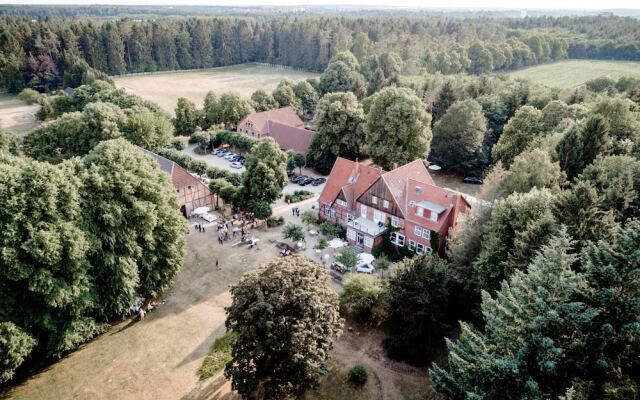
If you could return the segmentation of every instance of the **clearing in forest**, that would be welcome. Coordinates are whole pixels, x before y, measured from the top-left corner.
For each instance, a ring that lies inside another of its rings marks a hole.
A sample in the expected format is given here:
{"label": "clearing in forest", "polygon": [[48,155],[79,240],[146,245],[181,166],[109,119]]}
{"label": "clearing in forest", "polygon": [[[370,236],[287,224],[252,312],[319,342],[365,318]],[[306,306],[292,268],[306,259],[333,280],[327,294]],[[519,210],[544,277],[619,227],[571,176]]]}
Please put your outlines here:
{"label": "clearing in forest", "polygon": [[17,98],[17,96],[6,94],[0,94],[0,127],[1,127],[20,136],[24,135],[39,126],[40,122],[35,116],[40,107],[38,104],[29,105]]}
{"label": "clearing in forest", "polygon": [[202,106],[205,95],[209,90],[213,90],[216,94],[229,91],[236,92],[247,98],[257,89],[263,89],[269,92],[276,88],[279,82],[285,78],[295,82],[319,76],[315,73],[251,64],[240,65],[195,71],[154,73],[150,74],[125,76],[114,78],[115,83],[118,88],[123,88],[128,92],[157,103],[168,112],[173,113],[178,97],[184,97],[194,102],[198,107]]}
{"label": "clearing in forest", "polygon": [[570,60],[547,64],[534,66],[506,73],[513,78],[518,78],[530,80],[532,82],[562,89],[574,88],[581,85],[590,80],[597,78],[606,76],[616,80],[623,76],[628,76],[640,79],[640,62],[611,61],[595,60]]}

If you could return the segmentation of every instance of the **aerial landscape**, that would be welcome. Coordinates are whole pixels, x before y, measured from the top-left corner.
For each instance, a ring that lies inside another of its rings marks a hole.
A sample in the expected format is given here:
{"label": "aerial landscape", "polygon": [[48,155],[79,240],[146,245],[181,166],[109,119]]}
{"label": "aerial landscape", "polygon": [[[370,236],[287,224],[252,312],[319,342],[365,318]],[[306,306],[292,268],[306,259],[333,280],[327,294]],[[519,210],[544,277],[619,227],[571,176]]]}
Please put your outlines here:
{"label": "aerial landscape", "polygon": [[0,399],[369,400],[640,400],[640,5],[632,1],[536,1],[456,0],[428,5],[415,0],[338,5],[324,0],[208,2],[143,1],[138,6],[115,0],[95,3],[27,1],[0,5]]}

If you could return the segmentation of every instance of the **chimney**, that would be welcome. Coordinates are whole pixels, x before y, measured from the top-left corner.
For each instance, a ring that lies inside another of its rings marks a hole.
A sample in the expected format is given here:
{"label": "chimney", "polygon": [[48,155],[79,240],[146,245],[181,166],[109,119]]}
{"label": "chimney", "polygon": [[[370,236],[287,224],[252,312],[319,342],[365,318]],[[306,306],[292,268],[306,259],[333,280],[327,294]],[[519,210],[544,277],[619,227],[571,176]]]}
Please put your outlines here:
{"label": "chimney", "polygon": [[392,165],[392,170],[394,170],[398,168],[398,165],[395,161]]}

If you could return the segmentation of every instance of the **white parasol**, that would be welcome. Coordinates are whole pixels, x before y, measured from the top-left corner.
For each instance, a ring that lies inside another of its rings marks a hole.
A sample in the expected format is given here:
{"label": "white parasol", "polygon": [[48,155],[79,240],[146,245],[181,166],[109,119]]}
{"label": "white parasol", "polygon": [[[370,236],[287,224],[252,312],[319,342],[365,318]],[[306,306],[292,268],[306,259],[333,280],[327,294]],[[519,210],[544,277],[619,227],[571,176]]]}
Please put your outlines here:
{"label": "white parasol", "polygon": [[203,207],[199,207],[193,210],[192,213],[198,215],[207,213],[210,209],[210,208],[205,206]]}

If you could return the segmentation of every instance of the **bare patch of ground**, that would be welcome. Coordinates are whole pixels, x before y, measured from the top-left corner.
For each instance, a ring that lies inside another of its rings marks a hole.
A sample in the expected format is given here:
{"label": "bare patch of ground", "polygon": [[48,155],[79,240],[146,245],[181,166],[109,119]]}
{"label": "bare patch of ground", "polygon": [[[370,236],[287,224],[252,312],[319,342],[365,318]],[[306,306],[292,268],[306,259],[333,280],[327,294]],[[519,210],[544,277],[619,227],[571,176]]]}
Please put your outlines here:
{"label": "bare patch of ground", "polygon": [[179,97],[184,97],[194,102],[200,108],[207,92],[211,90],[218,94],[229,91],[236,92],[247,99],[256,89],[263,89],[270,93],[282,79],[288,79],[294,82],[317,76],[313,73],[248,64],[197,71],[160,73],[118,77],[114,79],[117,88],[124,88],[127,92],[137,94],[143,98],[157,103],[164,109],[173,114]]}
{"label": "bare patch of ground", "polygon": [[40,107],[38,104],[28,105],[15,96],[7,95],[0,95],[0,127],[1,127],[19,136],[23,136],[40,125],[40,121],[35,116]]}

